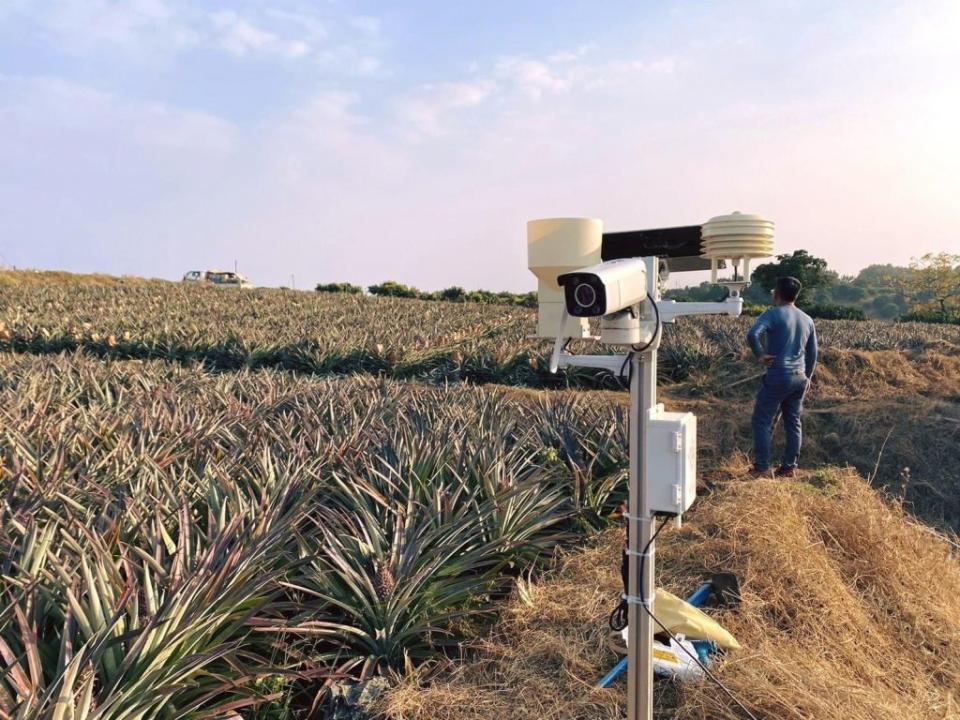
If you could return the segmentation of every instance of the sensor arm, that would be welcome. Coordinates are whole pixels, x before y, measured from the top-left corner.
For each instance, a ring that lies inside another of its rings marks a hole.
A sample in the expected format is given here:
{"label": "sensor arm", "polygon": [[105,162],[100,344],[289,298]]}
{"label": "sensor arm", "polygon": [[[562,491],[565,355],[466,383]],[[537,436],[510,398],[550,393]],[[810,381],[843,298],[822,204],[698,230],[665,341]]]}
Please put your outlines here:
{"label": "sensor arm", "polygon": [[679,302],[671,300],[661,300],[658,304],[662,323],[673,322],[678,317],[690,315],[710,315],[723,314],[733,316],[738,316],[742,314],[743,298],[738,296],[732,296],[723,301],[715,302]]}
{"label": "sensor arm", "polygon": [[559,328],[553,350],[551,354],[550,365],[550,373],[556,374],[560,366],[560,361],[561,355],[565,353],[564,347],[570,338],[564,336],[568,314],[565,303],[561,313]]}
{"label": "sensor arm", "polygon": [[607,370],[616,376],[623,375],[626,355],[577,355],[570,353],[564,349],[567,342],[572,338],[563,335],[568,315],[565,305],[561,314],[560,326],[551,356],[550,363],[550,372],[556,374],[561,367],[584,367]]}

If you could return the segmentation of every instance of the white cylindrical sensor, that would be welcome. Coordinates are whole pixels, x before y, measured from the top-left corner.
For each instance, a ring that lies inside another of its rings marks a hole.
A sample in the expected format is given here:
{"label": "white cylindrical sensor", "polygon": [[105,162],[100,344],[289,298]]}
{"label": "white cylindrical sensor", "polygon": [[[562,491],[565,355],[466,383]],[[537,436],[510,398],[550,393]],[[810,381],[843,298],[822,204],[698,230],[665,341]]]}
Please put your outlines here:
{"label": "white cylindrical sensor", "polygon": [[[536,336],[554,339],[561,330],[560,325],[564,304],[563,291],[556,281],[559,275],[596,264],[600,262],[603,228],[602,220],[587,218],[550,218],[533,220],[527,222],[528,255],[528,268],[538,277],[538,296],[539,306]],[[562,332],[562,336],[578,338],[590,337],[589,322],[584,318],[568,317]]]}

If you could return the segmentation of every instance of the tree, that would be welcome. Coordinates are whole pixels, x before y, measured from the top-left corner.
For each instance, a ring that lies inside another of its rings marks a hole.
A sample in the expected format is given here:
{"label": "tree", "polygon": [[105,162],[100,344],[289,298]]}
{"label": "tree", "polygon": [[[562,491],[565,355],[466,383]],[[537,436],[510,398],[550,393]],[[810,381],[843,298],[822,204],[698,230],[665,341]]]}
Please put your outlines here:
{"label": "tree", "polygon": [[849,278],[842,278],[831,286],[826,294],[829,296],[825,299],[832,303],[847,304],[857,304],[862,302],[866,297],[867,293],[865,289],[857,285],[853,284]]}
{"label": "tree", "polygon": [[830,287],[837,279],[837,273],[828,269],[826,260],[811,255],[805,250],[800,249],[790,254],[782,254],[777,256],[777,262],[761,264],[751,273],[751,282],[761,287],[768,292],[774,288],[777,278],[785,276],[791,276],[797,278],[808,292],[820,287]]}
{"label": "tree", "polygon": [[714,302],[723,300],[727,293],[724,288],[708,281],[705,281],[696,286],[688,286],[666,290],[663,294],[667,299],[671,299],[683,302]]}
{"label": "tree", "polygon": [[405,298],[418,298],[422,297],[422,293],[415,288],[393,281],[386,281],[380,284],[368,287],[368,290],[372,295]]}
{"label": "tree", "polygon": [[895,278],[891,281],[902,289],[914,313],[935,312],[945,319],[960,313],[960,255],[945,253],[929,253],[912,262],[910,266],[912,272],[906,278]]}
{"label": "tree", "polygon": [[891,288],[891,280],[903,280],[909,278],[913,272],[910,267],[897,266],[890,264],[871,264],[861,270],[853,280],[853,284],[868,290],[879,291]]}
{"label": "tree", "polygon": [[363,294],[363,288],[346,282],[339,282],[337,283],[321,283],[316,285],[315,291],[320,292],[351,294]]}
{"label": "tree", "polygon": [[905,312],[907,308],[905,304],[901,302],[898,296],[887,294],[889,295],[879,295],[873,298],[869,307],[870,313],[873,317],[884,320],[893,320]]}
{"label": "tree", "polygon": [[453,302],[465,302],[467,299],[467,293],[464,288],[457,286],[452,286],[439,292],[439,299],[444,301]]}

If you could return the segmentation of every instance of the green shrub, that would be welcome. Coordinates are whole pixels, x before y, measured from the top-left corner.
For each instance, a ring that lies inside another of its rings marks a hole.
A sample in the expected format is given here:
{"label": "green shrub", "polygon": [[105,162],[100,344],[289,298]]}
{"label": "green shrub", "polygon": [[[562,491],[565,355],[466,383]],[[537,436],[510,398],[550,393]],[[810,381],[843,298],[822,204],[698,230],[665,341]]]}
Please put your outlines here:
{"label": "green shrub", "polygon": [[386,297],[409,298],[423,298],[424,294],[416,288],[393,281],[386,281],[382,283],[374,285],[368,287],[368,291],[373,295]]}
{"label": "green shrub", "polygon": [[903,314],[899,318],[900,321],[907,321],[931,323],[960,325],[960,311],[957,312],[944,314],[939,312],[929,311],[915,311]]}
{"label": "green shrub", "polygon": [[468,299],[468,294],[462,287],[456,286],[452,286],[439,292],[438,297],[439,300],[451,302],[464,302]]}
{"label": "green shrub", "polygon": [[[856,307],[832,304],[800,304],[801,309],[814,318],[822,319],[863,321],[868,318],[862,309]],[[757,316],[763,313],[769,306],[748,302],[744,302],[742,314],[748,316]]]}
{"label": "green shrub", "polygon": [[852,320],[863,321],[867,319],[865,312],[861,309],[856,307],[850,306],[830,304],[812,304],[803,306],[802,309],[809,315],[814,318],[837,320]]}
{"label": "green shrub", "polygon": [[358,295],[363,293],[363,288],[359,286],[344,282],[337,283],[321,283],[316,285],[315,291],[320,292],[334,293],[353,294]]}

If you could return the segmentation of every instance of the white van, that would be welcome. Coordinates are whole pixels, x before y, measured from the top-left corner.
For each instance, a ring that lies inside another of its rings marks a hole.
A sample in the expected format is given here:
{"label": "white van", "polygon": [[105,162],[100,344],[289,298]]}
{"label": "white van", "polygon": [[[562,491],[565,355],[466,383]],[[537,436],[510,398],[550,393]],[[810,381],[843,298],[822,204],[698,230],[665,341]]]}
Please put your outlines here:
{"label": "white van", "polygon": [[191,271],[186,273],[183,277],[183,282],[201,282],[213,284],[219,286],[248,288],[252,286],[248,279],[241,274],[229,271]]}

